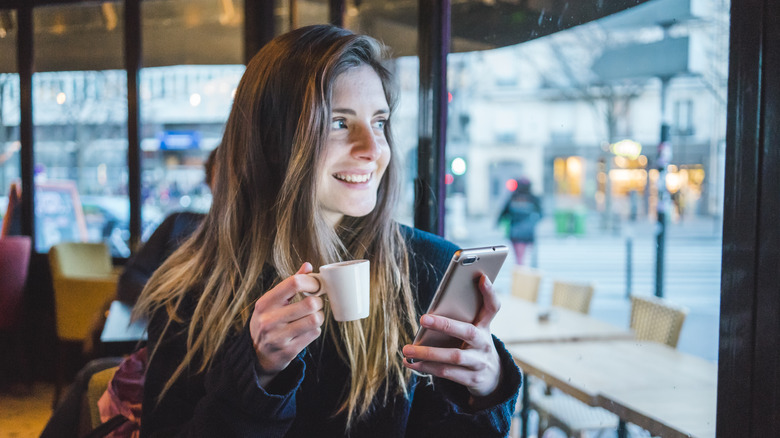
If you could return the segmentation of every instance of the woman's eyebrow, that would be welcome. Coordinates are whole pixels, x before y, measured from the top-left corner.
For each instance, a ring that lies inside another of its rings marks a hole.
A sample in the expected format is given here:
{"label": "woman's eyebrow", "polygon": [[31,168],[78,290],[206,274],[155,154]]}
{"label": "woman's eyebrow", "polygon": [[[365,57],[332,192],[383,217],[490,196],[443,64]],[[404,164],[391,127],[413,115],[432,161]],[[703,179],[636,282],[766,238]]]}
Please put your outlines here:
{"label": "woman's eyebrow", "polygon": [[[355,116],[357,114],[354,110],[346,108],[334,108],[331,112],[336,113],[351,115]],[[374,116],[378,115],[387,114],[390,112],[388,108],[378,109],[374,114]]]}

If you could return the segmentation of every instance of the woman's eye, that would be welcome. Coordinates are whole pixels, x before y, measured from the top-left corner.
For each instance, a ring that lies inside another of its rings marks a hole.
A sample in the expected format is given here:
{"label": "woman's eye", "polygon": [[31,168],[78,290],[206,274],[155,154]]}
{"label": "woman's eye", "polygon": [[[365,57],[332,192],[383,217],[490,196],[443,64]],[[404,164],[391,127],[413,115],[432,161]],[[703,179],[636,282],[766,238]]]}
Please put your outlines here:
{"label": "woman's eye", "polygon": [[336,129],[334,130],[343,129],[347,129],[347,125],[345,120],[343,119],[336,119],[331,122],[331,129]]}
{"label": "woman's eye", "polygon": [[385,125],[387,121],[386,119],[381,119],[374,122],[374,127],[378,129],[384,129]]}

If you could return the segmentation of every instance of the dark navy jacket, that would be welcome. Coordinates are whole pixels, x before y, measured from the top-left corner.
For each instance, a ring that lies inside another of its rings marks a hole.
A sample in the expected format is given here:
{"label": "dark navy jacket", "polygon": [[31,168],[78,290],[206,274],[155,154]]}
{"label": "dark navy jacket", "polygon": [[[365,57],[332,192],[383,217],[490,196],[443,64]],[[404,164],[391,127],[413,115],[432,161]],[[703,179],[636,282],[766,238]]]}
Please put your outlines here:
{"label": "dark navy jacket", "polygon": [[[162,342],[147,371],[143,407],[142,436],[255,437],[346,437],[344,415],[334,416],[349,383],[349,369],[337,354],[328,336],[322,336],[306,349],[264,389],[259,385],[256,372],[257,360],[247,328],[227,341],[210,369],[203,373],[185,376],[177,381],[157,406],[156,399],[167,379],[184,357],[186,338],[185,325],[173,324],[174,331],[161,341],[159,337],[167,318],[163,311],[152,319],[149,329],[149,346]],[[465,387],[443,379],[434,378],[432,385],[414,375],[411,380],[408,399],[402,395],[391,397],[386,405],[377,402],[368,416],[352,426],[349,437],[503,437],[507,435],[521,381],[520,373],[503,344],[494,337],[504,373],[497,405],[472,413],[468,406],[469,395]],[[410,254],[411,283],[417,294],[417,311],[421,314],[425,311],[448,264],[457,247],[435,235],[404,227]]]}

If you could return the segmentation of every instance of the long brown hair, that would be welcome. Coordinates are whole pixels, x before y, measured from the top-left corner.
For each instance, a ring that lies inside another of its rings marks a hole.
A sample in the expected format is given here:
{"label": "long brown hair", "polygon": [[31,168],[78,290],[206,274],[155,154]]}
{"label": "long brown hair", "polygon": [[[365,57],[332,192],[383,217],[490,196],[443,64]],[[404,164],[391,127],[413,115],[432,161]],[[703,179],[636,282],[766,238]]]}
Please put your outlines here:
{"label": "long brown hair", "polygon": [[[163,395],[188,366],[196,365],[204,372],[228,335],[242,329],[251,315],[252,304],[265,290],[258,290],[264,265],[274,266],[278,281],[293,274],[305,260],[316,266],[343,260],[366,258],[371,260],[371,317],[356,322],[336,323],[326,309],[325,336],[330,336],[340,355],[351,370],[350,388],[337,412],[346,414],[347,428],[368,411],[382,388],[386,397],[405,393],[411,372],[401,365],[400,347],[411,341],[417,319],[408,277],[408,255],[402,234],[391,216],[400,185],[399,166],[392,159],[379,185],[376,208],[364,217],[344,217],[335,229],[327,224],[317,203],[316,182],[330,124],[330,103],[334,80],[348,69],[368,64],[380,77],[390,109],[397,103],[390,73],[383,65],[381,47],[374,39],[327,25],[300,28],[273,39],[250,61],[238,87],[217,157],[215,193],[209,214],[197,232],[160,267],[150,280],[137,304],[136,315],[149,316],[165,308],[171,321],[183,319],[177,313],[181,300],[196,287],[203,290],[188,327],[187,355],[164,387]],[[392,151],[391,122],[385,123],[385,135]]]}

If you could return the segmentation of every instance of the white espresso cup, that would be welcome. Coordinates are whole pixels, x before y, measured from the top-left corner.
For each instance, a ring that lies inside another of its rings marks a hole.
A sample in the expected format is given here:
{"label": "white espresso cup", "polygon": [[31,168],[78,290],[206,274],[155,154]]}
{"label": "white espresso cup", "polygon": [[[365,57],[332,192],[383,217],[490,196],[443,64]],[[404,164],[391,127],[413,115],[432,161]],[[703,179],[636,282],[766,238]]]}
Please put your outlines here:
{"label": "white espresso cup", "polygon": [[325,265],[320,267],[318,273],[307,274],[316,278],[320,284],[320,290],[315,293],[303,293],[309,296],[319,296],[326,293],[335,321],[351,321],[369,317],[370,301],[370,264],[368,260],[352,260]]}

